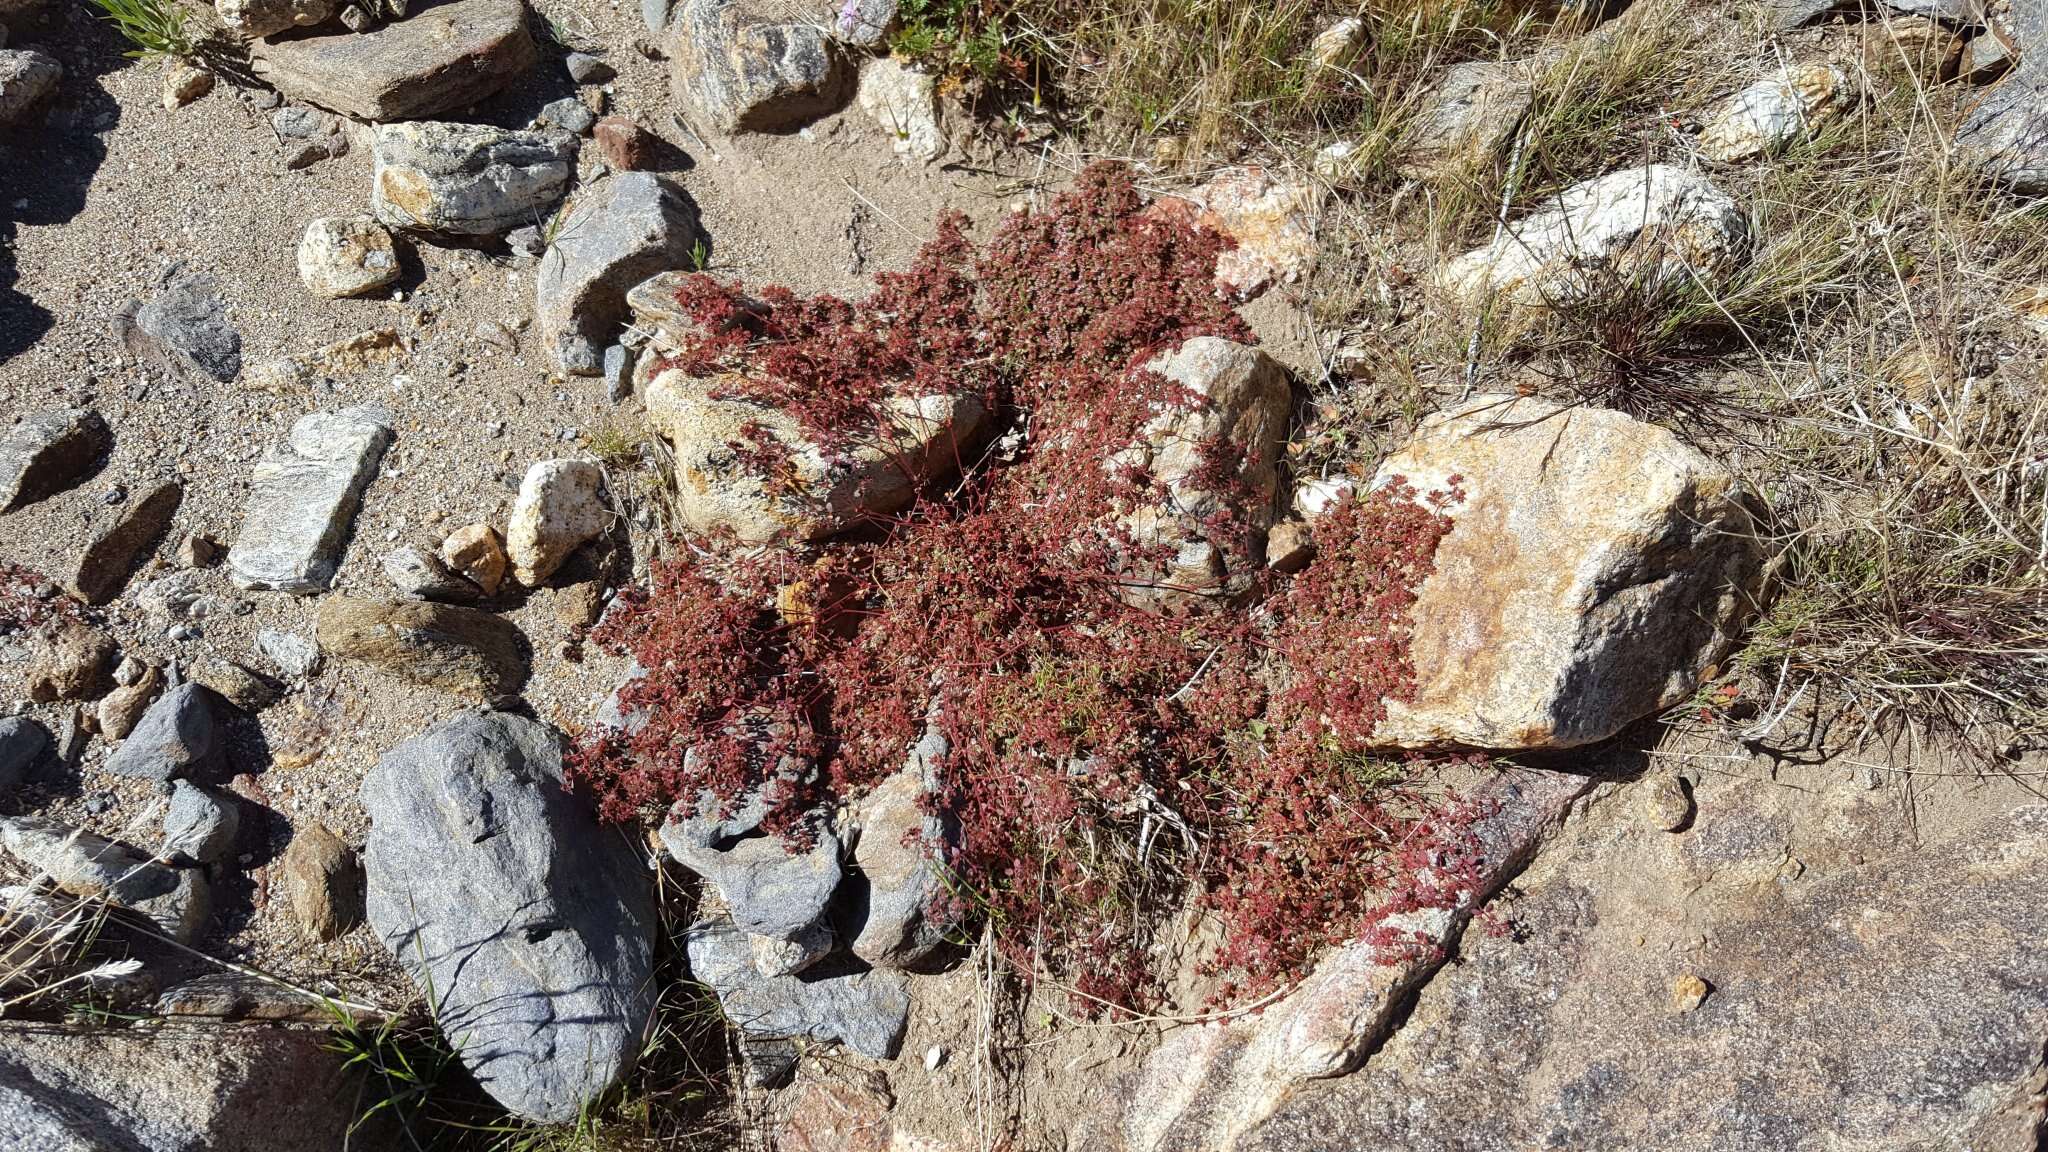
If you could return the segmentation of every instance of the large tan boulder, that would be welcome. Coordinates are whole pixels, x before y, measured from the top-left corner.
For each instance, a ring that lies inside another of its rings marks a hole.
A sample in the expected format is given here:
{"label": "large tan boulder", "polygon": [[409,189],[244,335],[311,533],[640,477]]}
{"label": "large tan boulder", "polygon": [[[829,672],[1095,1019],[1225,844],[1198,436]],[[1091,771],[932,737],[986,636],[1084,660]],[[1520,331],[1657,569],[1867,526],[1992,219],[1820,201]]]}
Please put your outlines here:
{"label": "large tan boulder", "polygon": [[1599,742],[1636,720],[1685,700],[1727,647],[1755,592],[1762,562],[1746,502],[1729,472],[1664,429],[1609,410],[1567,407],[1539,399],[1486,395],[1426,419],[1414,438],[1381,465],[1375,484],[1402,477],[1420,494],[1448,488],[1455,476],[1464,494],[1412,610],[1415,689],[1411,700],[1391,702],[1374,740],[1392,747],[1560,748]]}
{"label": "large tan boulder", "polygon": [[987,408],[978,396],[941,394],[893,397],[874,431],[839,448],[822,445],[792,413],[736,395],[735,380],[695,378],[678,369],[661,369],[645,383],[643,398],[651,425],[673,447],[678,516],[689,530],[709,534],[729,532],[743,544],[814,541],[908,506],[924,483],[956,467],[987,421]]}

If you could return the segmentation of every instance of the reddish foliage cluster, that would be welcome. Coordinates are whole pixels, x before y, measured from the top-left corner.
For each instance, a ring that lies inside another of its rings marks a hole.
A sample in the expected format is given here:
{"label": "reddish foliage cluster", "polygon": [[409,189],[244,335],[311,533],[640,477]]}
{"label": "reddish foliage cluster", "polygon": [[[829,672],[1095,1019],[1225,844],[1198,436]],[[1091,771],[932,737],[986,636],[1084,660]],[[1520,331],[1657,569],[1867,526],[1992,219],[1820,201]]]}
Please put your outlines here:
{"label": "reddish foliage cluster", "polygon": [[0,563],[0,637],[12,632],[38,628],[60,619],[82,621],[85,615],[79,602],[57,591],[52,584],[34,571],[20,566]]}
{"label": "reddish foliage cluster", "polygon": [[[1144,548],[1112,527],[1116,511],[1157,495],[1155,477],[1105,463],[1163,405],[1193,403],[1184,389],[1139,366],[1194,334],[1251,337],[1210,286],[1223,238],[1147,214],[1125,171],[1096,166],[1044,214],[1012,216],[978,255],[951,221],[913,267],[857,303],[769,290],[750,300],[736,286],[698,277],[679,297],[704,334],[677,358],[692,374],[723,374],[737,393],[785,407],[823,440],[842,444],[881,418],[876,407],[897,390],[975,389],[992,404],[1007,443],[898,516],[813,552],[687,556],[662,568],[650,593],[610,616],[595,637],[649,669],[621,692],[624,709],[648,718],[639,729],[598,734],[578,752],[576,770],[615,818],[655,815],[671,800],[708,788],[724,798],[773,777],[787,811],[856,794],[898,770],[929,721],[949,738],[940,804],[957,816],[962,835],[947,857],[960,912],[986,917],[1018,966],[1069,982],[1089,1004],[1130,1005],[1148,992],[1147,931],[1194,883],[1224,920],[1228,939],[1218,962],[1257,989],[1298,970],[1325,941],[1360,935],[1387,906],[1399,870],[1450,855],[1459,813],[1416,797],[1360,751],[1384,697],[1406,692],[1405,610],[1449,519],[1395,489],[1340,508],[1318,533],[1322,554],[1289,588],[1160,612],[1132,607],[1120,586]],[[1216,444],[1204,456],[1213,481],[1235,473],[1244,445]],[[823,771],[792,780],[791,762],[817,763]],[[1409,900],[1433,897],[1411,881]]]}

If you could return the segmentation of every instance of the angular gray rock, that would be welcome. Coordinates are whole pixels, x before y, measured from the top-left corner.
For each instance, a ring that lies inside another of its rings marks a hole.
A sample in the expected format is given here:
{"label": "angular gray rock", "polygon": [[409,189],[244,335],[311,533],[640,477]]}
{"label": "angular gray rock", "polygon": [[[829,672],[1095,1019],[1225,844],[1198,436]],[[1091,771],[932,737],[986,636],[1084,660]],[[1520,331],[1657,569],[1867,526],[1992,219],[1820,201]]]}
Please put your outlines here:
{"label": "angular gray rock", "polygon": [[321,655],[316,644],[312,641],[293,633],[264,629],[259,632],[255,643],[257,650],[284,676],[294,679],[304,679],[318,672],[321,662]]}
{"label": "angular gray rock", "polygon": [[1534,85],[1525,71],[1514,64],[1470,61],[1450,65],[1431,85],[1411,126],[1404,130],[1396,169],[1405,176],[1428,179],[1459,174],[1498,160],[1534,98]]}
{"label": "angular gray rock", "polygon": [[597,116],[581,99],[572,96],[561,98],[544,105],[535,118],[534,128],[553,128],[578,136],[587,135],[596,122]]}
{"label": "angular gray rock", "polygon": [[445,1036],[461,1038],[463,1062],[495,1100],[517,1114],[545,1122],[568,1122],[630,1068],[655,1005],[651,952],[656,914],[647,867],[625,830],[600,826],[587,806],[565,789],[560,735],[545,725],[509,714],[467,711],[392,749],[365,778],[360,795],[372,822],[365,853],[369,924],[419,987],[433,989],[435,1016]]}
{"label": "angular gray rock", "polygon": [[485,702],[520,691],[529,672],[526,641],[513,622],[477,609],[425,601],[388,602],[333,594],[322,601],[315,629],[322,651],[344,659],[358,661],[407,680]]}
{"label": "angular gray rock", "polygon": [[789,130],[836,109],[848,97],[852,70],[819,22],[792,17],[762,0],[681,0],[670,19],[667,43],[671,60],[670,86],[677,100],[694,108],[716,132]]}
{"label": "angular gray rock", "polygon": [[111,905],[140,914],[176,940],[188,944],[202,932],[210,912],[210,892],[203,874],[193,869],[169,868],[152,860],[149,854],[81,829],[38,817],[0,818],[0,847],[49,883],[67,894],[87,898],[105,898]]}
{"label": "angular gray rock", "polygon": [[63,73],[62,65],[54,58],[40,51],[0,48],[0,125],[13,124],[23,119],[30,110],[56,89]]}
{"label": "angular gray rock", "polygon": [[944,893],[943,851],[958,834],[957,822],[925,810],[927,799],[939,789],[939,770],[950,748],[938,728],[932,727],[911,751],[907,765],[861,798],[855,809],[849,875],[835,898],[846,921],[852,954],[876,966],[898,967],[915,964],[943,943],[948,924],[930,914],[933,901]]}
{"label": "angular gray rock", "polygon": [[461,602],[470,602],[479,598],[482,590],[468,580],[454,573],[437,557],[415,546],[405,545],[386,554],[381,565],[383,573],[397,591],[408,598]]}
{"label": "angular gray rock", "polygon": [[223,383],[232,382],[242,370],[241,335],[228,321],[219,282],[211,275],[172,268],[154,296],[137,310],[133,318],[136,330],[159,360],[194,370]]}
{"label": "angular gray rock", "polygon": [[564,65],[572,80],[578,84],[601,84],[613,78],[617,73],[602,57],[584,52],[571,52],[564,58]]}
{"label": "angular gray rock", "polygon": [[776,940],[793,940],[824,919],[828,904],[842,877],[841,843],[824,819],[810,821],[816,833],[809,848],[793,854],[786,843],[760,828],[770,809],[762,790],[757,789],[738,804],[730,817],[721,817],[717,797],[705,792],[692,813],[680,802],[659,829],[659,838],[672,857],[711,883],[730,909],[734,923],[746,933]]}
{"label": "angular gray rock", "polygon": [[136,568],[145,561],[166,535],[183,496],[183,486],[175,481],[162,481],[148,486],[111,510],[81,554],[66,585],[68,591],[88,604],[103,605],[119,594]]}
{"label": "angular gray rock", "polygon": [[397,1148],[404,1139],[385,1118],[372,1116],[364,1127],[354,1127],[358,1100],[369,1085],[331,1048],[325,1031],[168,1023],[144,1028],[85,1028],[12,1020],[0,1025],[0,1147],[11,1152],[272,1152],[282,1149]]}
{"label": "angular gray rock", "polygon": [[687,265],[694,246],[701,240],[694,206],[682,190],[651,172],[618,173],[578,193],[538,269],[536,315],[544,346],[557,370],[578,375],[598,375],[602,369],[602,349],[614,341],[628,312],[626,292],[653,275]]}
{"label": "angular gray rock", "polygon": [[231,855],[239,828],[240,811],[238,801],[230,795],[181,779],[175,781],[163,825],[164,841],[159,855],[167,857],[181,855],[204,864],[219,863]]}
{"label": "angular gray rock", "polygon": [[418,122],[379,126],[375,133],[372,208],[380,222],[395,228],[463,235],[496,235],[516,227],[548,221],[569,186],[579,140],[560,131],[513,131],[472,124]]}
{"label": "angular gray rock", "polygon": [[879,45],[895,22],[900,5],[900,0],[844,0],[836,8],[833,18],[833,33],[840,39],[865,49]]}
{"label": "angular gray rock", "polygon": [[0,719],[0,794],[10,793],[24,782],[42,759],[52,750],[53,740],[47,728],[33,717],[16,716]]}
{"label": "angular gray rock", "polygon": [[112,446],[112,435],[102,417],[95,411],[75,408],[50,410],[29,415],[0,437],[0,514],[68,489],[85,478]]}
{"label": "angular gray rock", "polygon": [[216,711],[219,706],[211,689],[188,681],[168,689],[151,704],[138,723],[107,760],[105,769],[119,776],[165,781],[203,771],[212,766],[219,751]]}
{"label": "angular gray rock", "polygon": [[909,1005],[908,978],[901,972],[884,969],[863,969],[826,960],[796,975],[766,976],[757,968],[749,935],[726,920],[695,924],[686,935],[686,950],[692,976],[715,990],[726,1018],[746,1033],[775,1037],[808,1037],[824,1043],[841,1043],[853,1051],[874,1059],[892,1059],[898,1054],[906,1028]]}
{"label": "angular gray rock", "polygon": [[2017,65],[1975,103],[1954,137],[1958,154],[1966,162],[2023,196],[2048,193],[2048,3],[2041,0],[2013,0],[2010,10],[2010,34],[2019,51]]}
{"label": "angular gray rock", "polygon": [[331,413],[313,412],[293,423],[286,448],[270,450],[255,469],[240,531],[227,556],[231,580],[240,588],[280,590],[305,595],[327,590],[359,506],[360,494],[374,476],[383,453],[392,438],[388,415],[380,409],[358,407]]}
{"label": "angular gray rock", "polygon": [[378,122],[430,117],[458,110],[492,95],[536,63],[539,54],[528,28],[528,12],[523,0],[444,0],[364,33],[333,29],[304,29],[249,44],[253,73],[288,96],[363,120]]}

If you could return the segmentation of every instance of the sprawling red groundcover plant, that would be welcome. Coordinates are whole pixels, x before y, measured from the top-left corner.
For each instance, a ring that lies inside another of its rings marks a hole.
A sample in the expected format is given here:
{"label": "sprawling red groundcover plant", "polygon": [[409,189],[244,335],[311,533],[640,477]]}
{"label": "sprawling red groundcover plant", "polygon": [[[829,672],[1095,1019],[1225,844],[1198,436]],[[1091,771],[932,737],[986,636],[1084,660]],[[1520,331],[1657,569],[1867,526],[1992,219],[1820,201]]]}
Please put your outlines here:
{"label": "sprawling red groundcover plant", "polygon": [[[594,733],[574,767],[614,819],[656,817],[674,800],[707,788],[728,799],[760,784],[770,765],[816,764],[810,777],[774,784],[781,833],[802,838],[807,815],[895,773],[929,722],[948,737],[939,805],[957,817],[961,835],[946,857],[957,918],[987,923],[1021,971],[1056,979],[1092,1007],[1137,1005],[1157,986],[1147,952],[1153,928],[1194,889],[1225,928],[1210,965],[1248,994],[1294,974],[1328,944],[1364,934],[1388,911],[1455,899],[1466,812],[1405,785],[1403,766],[1365,751],[1386,700],[1409,692],[1408,609],[1449,521],[1454,492],[1417,496],[1398,484],[1338,507],[1315,526],[1316,560],[1283,588],[1261,575],[1237,595],[1160,610],[1133,608],[1121,585],[1159,558],[1114,528],[1117,512],[1159,496],[1153,476],[1105,463],[1162,405],[1192,402],[1183,388],[1139,366],[1194,335],[1253,338],[1211,285],[1224,238],[1148,212],[1125,169],[1093,166],[1044,212],[1011,215],[978,252],[951,218],[906,273],[877,276],[877,291],[857,303],[693,278],[678,297],[702,330],[674,363],[793,413],[823,444],[845,448],[873,436],[891,390],[976,392],[999,417],[991,443],[908,510],[813,549],[740,553],[711,541],[661,566],[595,636],[649,671],[622,690],[622,706],[648,719],[637,731]],[[1209,482],[1233,477],[1245,446],[1219,442],[1204,451]],[[1242,524],[1211,523],[1221,541]]]}

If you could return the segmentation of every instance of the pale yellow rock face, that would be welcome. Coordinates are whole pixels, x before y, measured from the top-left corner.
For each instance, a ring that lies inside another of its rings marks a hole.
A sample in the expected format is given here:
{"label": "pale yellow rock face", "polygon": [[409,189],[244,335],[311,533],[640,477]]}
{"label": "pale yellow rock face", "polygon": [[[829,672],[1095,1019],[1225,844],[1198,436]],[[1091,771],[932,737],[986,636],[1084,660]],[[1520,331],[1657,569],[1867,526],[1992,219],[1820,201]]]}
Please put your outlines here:
{"label": "pale yellow rock face", "polygon": [[1482,396],[1425,420],[1415,437],[1380,467],[1375,486],[1401,476],[1420,494],[1448,488],[1454,475],[1465,493],[1412,610],[1415,691],[1408,701],[1391,701],[1374,740],[1385,747],[1565,748],[1604,740],[1630,723],[1687,699],[1708,666],[1723,654],[1754,596],[1762,565],[1747,505],[1731,474],[1663,429],[1614,412],[1509,396]]}
{"label": "pale yellow rock face", "polygon": [[1784,70],[1729,97],[1713,110],[1699,140],[1700,151],[1709,159],[1724,163],[1738,163],[1774,154],[1839,118],[1852,104],[1856,88],[1842,70],[1828,64],[1809,64]]}
{"label": "pale yellow rock face", "polygon": [[557,459],[535,463],[526,475],[506,527],[505,549],[518,582],[533,588],[543,583],[580,547],[603,533],[607,515],[600,496],[603,474],[597,463],[585,460]]}
{"label": "pale yellow rock face", "polygon": [[[886,423],[871,436],[834,452],[816,443],[794,417],[774,407],[728,396],[732,383],[691,377],[676,368],[656,371],[643,387],[649,422],[674,450],[678,515],[687,528],[702,534],[730,533],[742,544],[813,541],[847,529],[866,518],[902,510],[925,482],[956,467],[987,420],[986,408],[978,397],[959,395],[903,396],[891,401]],[[774,471],[757,454],[734,449],[758,441],[785,458]]]}

